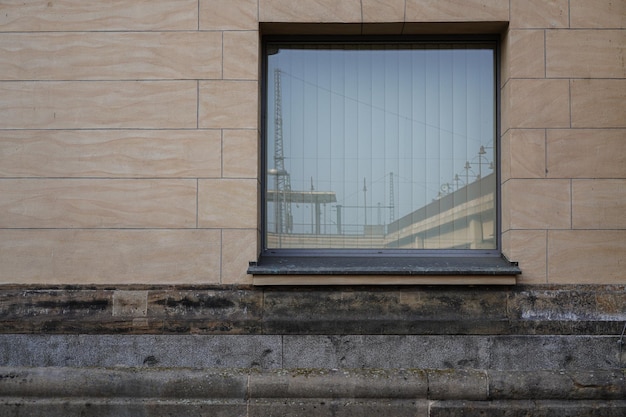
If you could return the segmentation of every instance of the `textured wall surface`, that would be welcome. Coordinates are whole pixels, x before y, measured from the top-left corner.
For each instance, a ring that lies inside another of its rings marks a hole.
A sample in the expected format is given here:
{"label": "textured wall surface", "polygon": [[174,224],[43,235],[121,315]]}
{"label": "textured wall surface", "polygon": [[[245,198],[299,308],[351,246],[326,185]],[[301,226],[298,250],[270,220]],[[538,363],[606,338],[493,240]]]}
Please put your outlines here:
{"label": "textured wall surface", "polygon": [[521,264],[520,283],[625,283],[626,232],[626,1],[544,0],[397,0],[391,1],[369,0],[174,0],[91,2],[72,0],[6,0],[0,6],[0,283],[31,284],[248,284],[247,264],[256,259],[258,245],[260,25],[266,33],[388,34],[501,32],[501,106],[502,238],[505,255]]}
{"label": "textured wall surface", "polygon": [[[24,416],[111,415],[325,416],[625,416],[626,299],[626,0],[0,0],[0,415]],[[501,118],[500,147],[502,241],[504,253],[522,269],[517,286],[384,286],[254,287],[246,270],[259,251],[260,45],[265,34],[499,34],[501,38],[500,78]]]}

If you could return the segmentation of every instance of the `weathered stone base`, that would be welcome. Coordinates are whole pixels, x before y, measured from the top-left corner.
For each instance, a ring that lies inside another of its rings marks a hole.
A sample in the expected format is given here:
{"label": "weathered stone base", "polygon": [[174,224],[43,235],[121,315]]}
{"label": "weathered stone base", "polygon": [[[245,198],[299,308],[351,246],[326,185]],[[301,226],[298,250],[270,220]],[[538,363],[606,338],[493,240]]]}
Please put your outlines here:
{"label": "weathered stone base", "polygon": [[0,416],[25,417],[59,417],[78,416],[101,417],[171,417],[175,416],[220,417],[324,417],[328,416],[343,417],[389,416],[398,417],[587,417],[623,417],[626,413],[626,401],[578,401],[574,402],[554,401],[501,401],[485,402],[463,401],[388,401],[371,400],[367,401],[324,399],[320,400],[302,400],[284,399],[272,401],[251,401],[245,404],[239,402],[199,400],[118,400],[82,399],[78,400],[56,399],[37,400],[21,398],[20,399],[0,400]]}
{"label": "weathered stone base", "polygon": [[286,369],[270,372],[258,372],[236,369],[153,369],[121,368],[112,369],[44,368],[0,368],[0,415],[23,416],[59,416],[78,415],[101,416],[145,416],[196,415],[205,416],[371,416],[385,415],[402,416],[527,416],[581,416],[585,415],[622,416],[626,409],[626,385],[623,370],[600,372],[575,372],[553,371],[536,372],[428,370],[352,370]]}
{"label": "weathered stone base", "polygon": [[254,401],[249,404],[234,404],[224,401],[195,401],[119,400],[41,400],[18,399],[0,403],[0,416],[29,417],[85,416],[96,417],[167,417],[177,416],[244,417],[264,416],[269,417],[320,417],[324,416],[343,417],[389,416],[400,417],[526,417],[623,417],[626,413],[626,402],[580,401],[575,402],[551,401],[508,401],[486,402],[453,401],[443,402],[411,401],[379,401],[327,400],[304,401],[302,400]]}
{"label": "weathered stone base", "polygon": [[545,417],[584,416],[626,416],[626,338],[623,334],[626,318],[626,286],[549,286],[498,288],[493,287],[345,288],[163,287],[0,287],[0,416],[217,416],[227,417],[280,416],[414,416],[418,417],[467,416]]}

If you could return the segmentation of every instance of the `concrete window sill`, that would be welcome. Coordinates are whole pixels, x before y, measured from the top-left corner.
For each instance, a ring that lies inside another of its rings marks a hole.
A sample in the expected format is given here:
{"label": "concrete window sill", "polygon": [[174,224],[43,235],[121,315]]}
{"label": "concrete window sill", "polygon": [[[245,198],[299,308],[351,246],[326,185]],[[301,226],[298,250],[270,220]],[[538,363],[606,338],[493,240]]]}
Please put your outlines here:
{"label": "concrete window sill", "polygon": [[375,256],[359,257],[337,256],[284,256],[262,255],[257,262],[251,262],[247,272],[254,276],[253,281],[255,285],[350,285],[370,284],[407,285],[429,285],[446,284],[475,285],[479,284],[500,285],[514,285],[521,271],[516,262],[511,262],[502,256],[459,256],[455,257],[441,256]]}

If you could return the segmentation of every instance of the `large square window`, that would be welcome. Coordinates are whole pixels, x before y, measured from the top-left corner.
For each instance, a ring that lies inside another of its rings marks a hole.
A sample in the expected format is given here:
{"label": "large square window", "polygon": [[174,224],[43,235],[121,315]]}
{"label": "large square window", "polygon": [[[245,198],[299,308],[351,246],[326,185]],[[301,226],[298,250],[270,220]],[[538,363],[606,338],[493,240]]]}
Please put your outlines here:
{"label": "large square window", "polygon": [[262,257],[292,257],[334,260],[338,258],[349,259],[355,273],[363,273],[375,258],[385,258],[384,267],[373,265],[371,270],[380,272],[391,265],[407,264],[399,259],[425,260],[435,257],[500,256],[498,206],[498,136],[497,41],[492,38],[400,39],[396,38],[360,39],[336,38],[330,39],[267,39],[264,43],[264,84],[262,182]]}

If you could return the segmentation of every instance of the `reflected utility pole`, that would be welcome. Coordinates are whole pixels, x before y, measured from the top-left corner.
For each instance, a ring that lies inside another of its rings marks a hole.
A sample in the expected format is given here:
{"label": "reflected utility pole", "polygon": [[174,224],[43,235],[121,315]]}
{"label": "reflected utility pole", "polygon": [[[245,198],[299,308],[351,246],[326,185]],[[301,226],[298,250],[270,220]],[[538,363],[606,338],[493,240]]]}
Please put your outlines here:
{"label": "reflected utility pole", "polygon": [[364,225],[367,226],[367,196],[366,198],[367,190],[366,184],[366,180],[365,176],[363,182],[364,202]]}

